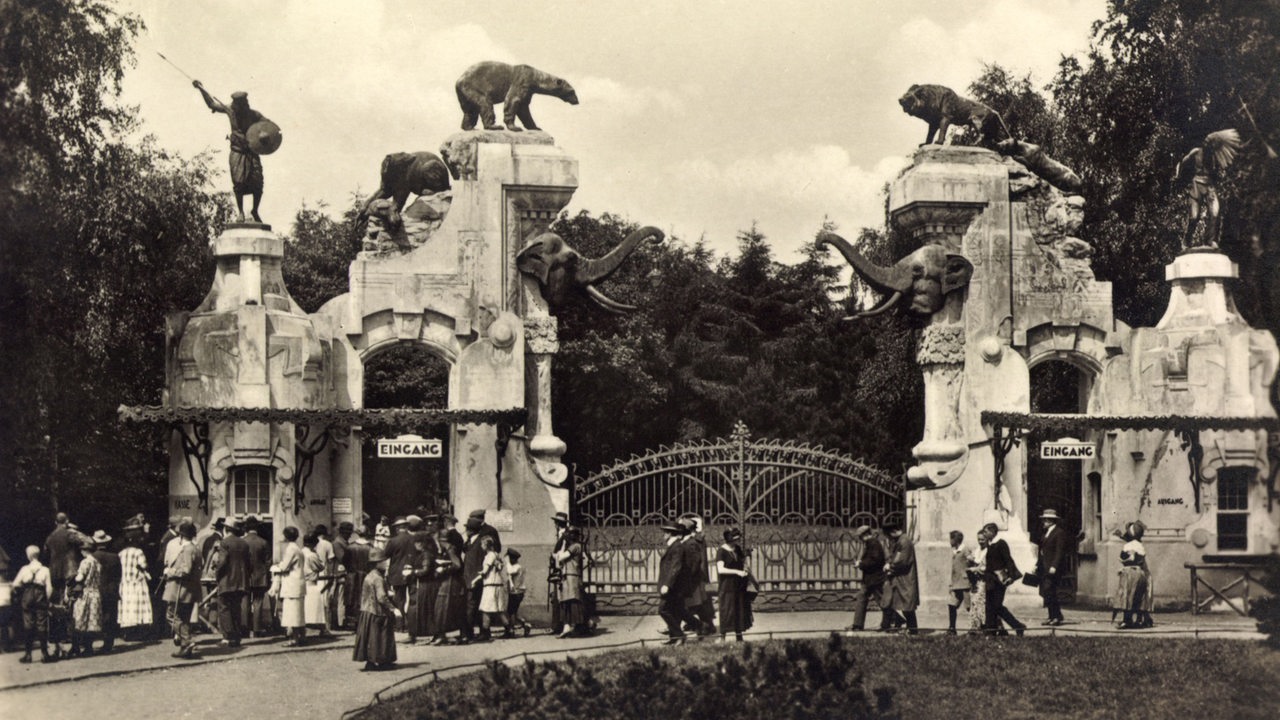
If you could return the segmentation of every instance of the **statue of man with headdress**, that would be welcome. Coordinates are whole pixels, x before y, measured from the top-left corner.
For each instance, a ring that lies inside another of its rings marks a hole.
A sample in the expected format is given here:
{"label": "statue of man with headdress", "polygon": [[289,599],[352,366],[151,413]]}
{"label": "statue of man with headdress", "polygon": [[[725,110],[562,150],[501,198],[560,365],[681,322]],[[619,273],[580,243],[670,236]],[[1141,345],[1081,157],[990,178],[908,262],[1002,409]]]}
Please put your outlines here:
{"label": "statue of man with headdress", "polygon": [[240,221],[244,222],[243,195],[253,195],[251,214],[255,222],[262,222],[258,212],[263,188],[263,173],[260,155],[272,152],[278,147],[280,139],[279,129],[258,112],[250,108],[246,92],[234,92],[229,107],[207,92],[200,81],[196,80],[192,85],[200,91],[206,104],[211,111],[223,113],[229,117],[231,129],[229,161],[234,194]]}
{"label": "statue of man with headdress", "polygon": [[1217,249],[1220,226],[1219,215],[1220,204],[1216,188],[1243,145],[1239,133],[1232,128],[1208,134],[1202,146],[1192,149],[1179,163],[1174,179],[1175,184],[1186,185],[1188,189],[1189,204],[1187,224],[1182,247],[1190,247],[1201,217],[1205,222],[1200,244]]}

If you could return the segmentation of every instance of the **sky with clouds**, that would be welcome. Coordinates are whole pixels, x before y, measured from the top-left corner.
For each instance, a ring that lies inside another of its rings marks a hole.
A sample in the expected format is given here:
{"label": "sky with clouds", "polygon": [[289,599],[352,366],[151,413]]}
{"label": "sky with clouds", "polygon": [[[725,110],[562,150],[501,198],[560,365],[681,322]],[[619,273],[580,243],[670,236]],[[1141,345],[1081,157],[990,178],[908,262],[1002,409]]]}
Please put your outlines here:
{"label": "sky with clouds", "polygon": [[161,52],[225,101],[234,90],[247,90],[252,106],[283,127],[284,145],[263,161],[266,180],[262,216],[282,231],[303,202],[343,208],[353,192],[375,190],[382,156],[393,151],[437,150],[442,140],[459,130],[461,115],[452,85],[465,68],[481,60],[527,63],[571,81],[582,103],[572,107],[549,96],[534,97],[532,115],[580,165],[580,187],[567,210],[615,213],[638,223],[655,225],[689,241],[702,237],[720,254],[734,251],[737,232],[756,222],[784,262],[829,218],[851,237],[860,227],[883,225],[882,189],[925,135],[925,124],[902,113],[895,100],[913,83],[939,83],[963,91],[985,63],[997,63],[1046,84],[1061,57],[1086,49],[1091,23],[1105,14],[1105,0],[814,0],[800,1],[716,0],[524,0],[518,3],[391,0],[124,0],[120,8],[138,14],[148,26],[136,44],[137,64],[125,77],[125,101],[139,106],[145,129],[164,147],[188,155],[213,149],[220,169],[226,164],[226,118],[208,112],[190,82],[156,55]]}

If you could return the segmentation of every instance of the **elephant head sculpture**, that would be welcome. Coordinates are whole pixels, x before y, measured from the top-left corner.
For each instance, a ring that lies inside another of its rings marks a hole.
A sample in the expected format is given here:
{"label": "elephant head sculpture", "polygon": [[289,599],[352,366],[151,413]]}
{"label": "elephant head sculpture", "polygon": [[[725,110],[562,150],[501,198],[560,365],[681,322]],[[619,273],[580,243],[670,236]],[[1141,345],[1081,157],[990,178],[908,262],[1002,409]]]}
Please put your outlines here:
{"label": "elephant head sculpture", "polygon": [[883,267],[868,260],[844,239],[828,231],[819,238],[818,245],[834,245],[862,279],[876,291],[886,295],[886,299],[871,309],[855,314],[846,320],[877,315],[890,309],[906,297],[910,313],[927,317],[941,309],[948,294],[967,285],[973,273],[973,265],[961,255],[949,252],[941,245],[932,244],[921,247],[889,267]]}
{"label": "elephant head sculpture", "polygon": [[630,255],[643,243],[659,244],[664,238],[664,233],[656,228],[646,226],[632,232],[616,247],[602,258],[585,258],[555,233],[545,232],[536,236],[517,254],[516,261],[518,270],[540,281],[544,298],[554,307],[562,303],[571,289],[580,290],[598,306],[610,313],[621,314],[636,310],[635,306],[624,304],[607,297],[593,285],[612,275]]}

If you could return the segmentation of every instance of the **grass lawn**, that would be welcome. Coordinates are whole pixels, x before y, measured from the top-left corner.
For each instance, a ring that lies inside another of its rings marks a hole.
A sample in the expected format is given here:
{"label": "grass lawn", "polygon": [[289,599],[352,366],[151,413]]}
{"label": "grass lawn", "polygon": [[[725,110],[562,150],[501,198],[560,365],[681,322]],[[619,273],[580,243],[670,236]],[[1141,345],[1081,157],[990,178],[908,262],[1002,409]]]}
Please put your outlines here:
{"label": "grass lawn", "polygon": [[557,663],[534,663],[514,668],[499,667],[425,686],[366,712],[361,718],[468,718],[607,720],[614,718],[850,718],[856,717],[987,719],[1010,718],[1280,718],[1280,653],[1247,641],[1127,638],[1060,638],[990,639],[942,636],[912,639],[890,638],[767,641],[735,645],[701,644],[672,649],[637,649]]}

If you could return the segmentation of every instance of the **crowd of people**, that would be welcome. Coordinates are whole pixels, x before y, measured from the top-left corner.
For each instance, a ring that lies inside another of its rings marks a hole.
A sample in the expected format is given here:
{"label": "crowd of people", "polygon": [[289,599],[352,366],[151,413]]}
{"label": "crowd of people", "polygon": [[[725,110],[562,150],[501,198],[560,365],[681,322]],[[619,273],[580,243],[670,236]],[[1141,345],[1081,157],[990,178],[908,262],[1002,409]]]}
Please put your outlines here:
{"label": "crowd of people", "polygon": [[[173,517],[159,541],[150,541],[150,527],[141,515],[128,519],[116,539],[101,528],[88,535],[61,512],[43,546],[27,546],[26,561],[9,584],[10,559],[0,549],[0,641],[7,652],[21,642],[23,664],[31,662],[38,646],[43,663],[112,651],[117,641],[149,641],[165,634],[173,640],[175,658],[196,658],[195,634],[204,627],[221,635],[220,645],[238,648],[244,638],[284,634],[287,646],[304,644],[310,631],[326,639],[339,630],[355,631],[354,659],[369,669],[389,668],[396,660],[397,631],[411,644],[468,644],[532,631],[519,612],[526,593],[526,576],[518,549],[503,547],[497,530],[485,522],[485,510],[474,510],[458,530],[458,520],[450,514],[407,515],[369,525],[341,522],[333,536],[323,524],[302,533],[295,526],[282,529],[283,546],[273,553],[271,535],[255,517],[218,518],[199,530],[189,517]],[[728,528],[714,554],[719,585],[716,598],[707,592],[710,558],[701,517],[690,513],[661,528],[667,536],[658,574],[659,610],[669,645],[683,644],[690,633],[740,640],[753,623],[752,602],[761,588],[750,572],[740,529]],[[1051,508],[1039,517],[1044,527],[1034,571],[1023,576],[994,523],[979,529],[976,547],[966,547],[961,531],[952,531],[947,633],[956,634],[961,611],[968,611],[968,633],[994,635],[1023,634],[1026,627],[1005,605],[1006,591],[1017,580],[1040,587],[1050,627],[1064,623],[1059,597],[1072,540]],[[848,631],[864,631],[868,604],[875,597],[882,612],[879,630],[917,634],[920,597],[914,543],[901,525],[857,528],[863,547],[856,564],[862,577]],[[561,512],[551,518],[557,532],[547,568],[552,632],[562,639],[591,633],[596,625],[594,598],[583,575],[591,560],[584,533]],[[1113,618],[1118,628],[1150,627],[1153,593],[1140,521],[1115,532],[1123,541]]]}
{"label": "crowd of people", "polygon": [[[997,524],[987,523],[978,530],[976,547],[965,547],[962,531],[950,531],[950,543],[952,550],[948,592],[948,634],[956,635],[960,612],[968,610],[968,633],[996,636],[1023,635],[1027,627],[1004,605],[1008,588],[1020,580],[1038,589],[1047,613],[1043,626],[1059,626],[1066,622],[1061,608],[1061,584],[1067,569],[1069,549],[1074,538],[1061,527],[1062,519],[1054,509],[1045,509],[1039,518],[1043,527],[1034,572],[1024,575],[1018,568]],[[858,563],[863,581],[855,598],[854,619],[845,631],[864,631],[867,605],[875,597],[883,611],[879,630],[918,634],[915,612],[919,604],[919,591],[914,544],[901,526],[889,524],[879,530],[865,525],[855,531],[864,544]],[[1153,587],[1145,550],[1140,541],[1145,529],[1141,522],[1132,522],[1114,533],[1126,542],[1121,551],[1118,590],[1112,599],[1113,619],[1117,628],[1152,627]]]}
{"label": "crowd of people", "polygon": [[[26,563],[8,583],[9,558],[0,552],[1,639],[6,650],[21,642],[23,663],[32,662],[37,647],[43,662],[111,652],[117,641],[144,642],[172,638],[175,659],[197,658],[195,636],[204,629],[221,635],[220,646],[238,648],[246,637],[285,636],[285,646],[302,645],[311,636],[328,639],[341,630],[356,632],[354,659],[369,669],[387,668],[396,662],[396,631],[405,634],[410,645],[421,639],[432,645],[489,641],[498,629],[506,639],[532,630],[519,613],[527,588],[519,550],[503,547],[497,530],[485,522],[485,510],[472,511],[459,531],[453,515],[405,515],[390,522],[385,517],[373,527],[342,521],[332,536],[324,524],[309,528],[305,534],[291,526],[281,529],[282,547],[273,550],[270,529],[253,516],[216,519],[199,529],[190,517],[172,516],[164,535],[154,540],[142,515],[126,521],[117,540],[101,529],[87,535],[61,512],[43,546],[26,547]],[[552,519],[558,528],[550,590],[560,637],[591,631],[595,621],[582,580],[586,541],[562,512]]]}

